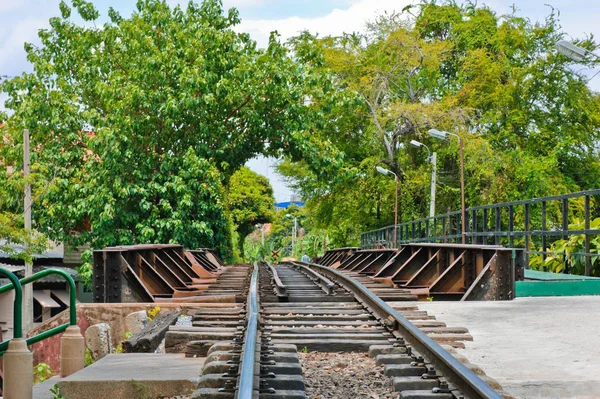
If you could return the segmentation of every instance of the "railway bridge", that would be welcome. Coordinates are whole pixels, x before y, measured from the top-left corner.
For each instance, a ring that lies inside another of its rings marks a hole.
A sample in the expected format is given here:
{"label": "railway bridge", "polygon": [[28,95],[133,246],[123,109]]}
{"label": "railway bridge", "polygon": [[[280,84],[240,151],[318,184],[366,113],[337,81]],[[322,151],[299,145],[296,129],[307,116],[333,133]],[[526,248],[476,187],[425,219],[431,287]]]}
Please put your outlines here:
{"label": "railway bridge", "polygon": [[[545,295],[600,294],[595,272],[597,256],[592,244],[599,233],[594,222],[597,191],[473,208],[363,233],[360,247],[330,249],[313,262],[288,261],[277,265],[262,261],[251,264],[227,265],[210,249],[187,250],[176,244],[109,247],[94,252],[93,304],[76,304],[73,296],[70,308],[21,338],[18,310],[21,288],[33,279],[15,279],[8,271],[0,270],[12,282],[0,288],[0,293],[15,290],[15,339],[2,343],[4,398],[309,398],[402,398],[411,399],[600,397],[596,379],[600,368],[594,356],[581,360],[582,350],[566,341],[535,351],[535,345],[553,339],[548,325],[560,330],[554,319],[565,319],[567,332],[597,349],[598,297],[547,299]],[[60,370],[59,375],[31,388],[32,359]],[[558,253],[556,242],[576,236],[582,250],[576,253]],[[571,378],[565,370],[570,362],[583,368],[585,376]],[[153,315],[135,331],[129,331],[133,319]],[[543,368],[547,380],[527,368],[528,361]],[[91,350],[94,342],[103,342],[109,350]],[[522,333],[533,324],[536,334]],[[553,379],[559,369],[565,380]]]}

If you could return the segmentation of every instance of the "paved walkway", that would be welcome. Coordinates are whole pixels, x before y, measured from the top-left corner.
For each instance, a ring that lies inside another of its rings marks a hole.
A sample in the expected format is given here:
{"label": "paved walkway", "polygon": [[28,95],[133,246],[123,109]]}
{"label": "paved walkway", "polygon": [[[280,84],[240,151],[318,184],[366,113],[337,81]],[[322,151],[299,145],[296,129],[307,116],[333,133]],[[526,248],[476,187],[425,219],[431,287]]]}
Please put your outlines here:
{"label": "paved walkway", "polygon": [[47,381],[34,387],[33,399],[50,399],[54,397],[49,391],[57,382],[61,388],[61,392],[67,398],[106,399],[123,399],[171,396],[189,394],[195,390],[205,358],[185,358],[183,354],[168,354],[137,353],[133,354],[110,354],[81,371],[63,379],[54,377]]}
{"label": "paved walkway", "polygon": [[580,297],[519,298],[513,301],[491,302],[434,302],[418,302],[420,310],[426,310],[448,325],[468,328],[473,337],[473,342],[465,342],[467,348],[459,351],[473,363],[481,366],[486,373],[500,382],[506,391],[518,398],[526,399],[549,398],[574,398],[583,399],[600,398],[600,296]]}

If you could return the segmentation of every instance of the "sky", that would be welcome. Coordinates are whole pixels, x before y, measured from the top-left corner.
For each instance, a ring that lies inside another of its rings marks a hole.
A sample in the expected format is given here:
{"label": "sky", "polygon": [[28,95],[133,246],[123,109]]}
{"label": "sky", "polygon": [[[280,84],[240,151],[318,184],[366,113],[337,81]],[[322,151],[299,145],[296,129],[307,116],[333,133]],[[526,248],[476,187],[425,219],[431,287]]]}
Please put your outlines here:
{"label": "sky", "polygon": [[[336,35],[346,32],[360,31],[366,22],[385,12],[401,11],[405,6],[416,1],[406,0],[224,0],[224,8],[237,7],[243,22],[236,28],[240,31],[248,31],[259,46],[264,46],[267,42],[270,32],[276,30],[284,40],[305,29],[321,35]],[[59,0],[0,0],[0,77],[18,75],[25,71],[31,71],[31,65],[27,62],[23,46],[25,42],[38,43],[37,30],[49,27],[48,19],[59,14]],[[480,0],[478,4],[486,4],[499,14],[509,13],[514,4],[519,14],[535,21],[542,21],[549,14],[551,6],[560,11],[560,23],[567,39],[582,38],[588,35],[600,36],[600,25],[597,21],[600,16],[600,1],[592,0]],[[248,166],[253,170],[269,178],[274,189],[276,202],[288,201],[292,193],[275,171],[274,167],[276,160],[259,157],[248,162]],[[94,3],[104,18],[110,5],[123,15],[127,17],[135,8],[136,0],[96,0]],[[596,90],[600,90],[600,76],[591,81],[590,86]],[[5,97],[0,93],[0,110],[3,106]],[[177,0],[166,0],[172,4],[177,4]]]}

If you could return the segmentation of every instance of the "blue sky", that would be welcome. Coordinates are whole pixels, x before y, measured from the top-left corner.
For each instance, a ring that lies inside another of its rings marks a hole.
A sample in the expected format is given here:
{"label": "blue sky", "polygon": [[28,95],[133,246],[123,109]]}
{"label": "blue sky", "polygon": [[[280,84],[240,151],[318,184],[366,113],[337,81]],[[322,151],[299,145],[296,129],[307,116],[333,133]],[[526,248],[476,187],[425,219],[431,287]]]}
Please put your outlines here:
{"label": "blue sky", "polygon": [[[304,29],[325,35],[360,30],[366,21],[373,19],[376,15],[385,11],[399,11],[405,6],[414,1],[406,0],[224,0],[225,8],[234,7],[239,9],[242,23],[237,29],[249,32],[259,45],[265,44],[271,31],[276,29],[284,39]],[[26,61],[23,42],[37,42],[37,29],[48,27],[48,19],[59,14],[58,7],[60,0],[0,0],[0,75],[14,76],[32,69]],[[560,23],[568,38],[580,38],[590,34],[600,37],[600,1],[588,0],[480,0],[479,4],[486,4],[500,14],[509,13],[513,3],[522,15],[534,21],[544,19],[550,11],[548,4],[560,11]],[[274,188],[277,201],[288,201],[291,193],[272,168],[275,161],[261,158],[248,162],[251,168],[269,178]],[[126,16],[135,9],[136,0],[96,0],[95,4],[104,17],[110,5]],[[589,84],[596,90],[600,90],[600,75]],[[2,108],[4,97],[0,94],[0,108]],[[177,0],[166,0],[171,4],[177,4]]]}

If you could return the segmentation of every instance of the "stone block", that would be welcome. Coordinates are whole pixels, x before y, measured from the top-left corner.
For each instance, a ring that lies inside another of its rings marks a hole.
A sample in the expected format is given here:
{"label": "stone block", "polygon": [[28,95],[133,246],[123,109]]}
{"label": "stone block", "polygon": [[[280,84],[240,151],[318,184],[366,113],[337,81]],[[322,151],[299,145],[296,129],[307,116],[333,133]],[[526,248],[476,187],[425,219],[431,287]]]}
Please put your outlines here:
{"label": "stone block", "polygon": [[132,334],[136,334],[148,326],[148,319],[146,311],[141,311],[133,312],[126,316],[125,321],[126,326],[126,330]]}
{"label": "stone block", "polygon": [[112,352],[112,343],[111,339],[112,334],[110,326],[105,323],[100,323],[88,327],[85,333],[85,337],[86,345],[91,354],[92,358],[96,361]]}

